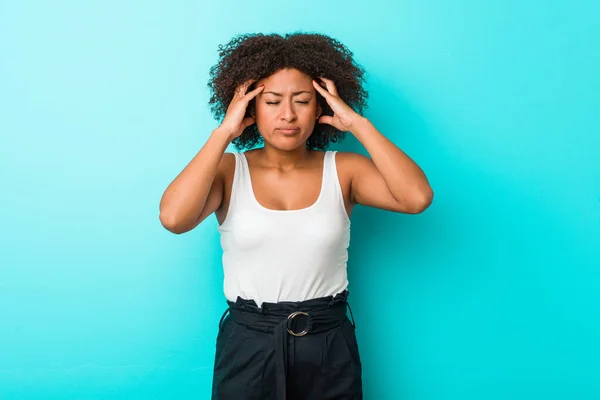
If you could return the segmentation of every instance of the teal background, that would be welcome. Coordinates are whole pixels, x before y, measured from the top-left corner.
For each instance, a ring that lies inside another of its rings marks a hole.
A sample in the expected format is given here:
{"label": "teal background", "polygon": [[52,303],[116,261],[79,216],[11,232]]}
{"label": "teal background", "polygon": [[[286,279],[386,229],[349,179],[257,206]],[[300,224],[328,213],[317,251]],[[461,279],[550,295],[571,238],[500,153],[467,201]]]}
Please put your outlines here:
{"label": "teal background", "polygon": [[[440,400],[503,399],[599,399],[600,395],[600,126],[597,116],[600,108],[600,5],[591,1],[385,1],[219,2],[207,4],[190,1],[0,1],[0,400],[209,399],[216,326],[224,308],[219,240],[214,216],[190,233],[175,236],[160,226],[157,205],[166,186],[198,151],[217,124],[208,111],[207,71],[217,60],[217,45],[242,32],[291,32],[299,29],[326,33],[344,42],[367,70],[371,104],[364,115],[424,168],[436,193],[433,206],[421,215],[402,215],[358,207],[353,216],[349,267],[351,297],[363,362],[366,399]],[[359,143],[351,137],[335,149],[365,152]]]}

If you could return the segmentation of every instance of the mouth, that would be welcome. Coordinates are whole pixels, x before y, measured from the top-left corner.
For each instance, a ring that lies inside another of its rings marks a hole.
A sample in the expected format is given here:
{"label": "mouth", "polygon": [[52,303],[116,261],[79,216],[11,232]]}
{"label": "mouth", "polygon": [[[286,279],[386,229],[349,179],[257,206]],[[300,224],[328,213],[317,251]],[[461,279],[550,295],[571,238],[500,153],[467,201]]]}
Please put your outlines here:
{"label": "mouth", "polygon": [[300,128],[294,127],[290,127],[288,128],[277,128],[277,130],[281,133],[285,135],[293,135],[300,132]]}

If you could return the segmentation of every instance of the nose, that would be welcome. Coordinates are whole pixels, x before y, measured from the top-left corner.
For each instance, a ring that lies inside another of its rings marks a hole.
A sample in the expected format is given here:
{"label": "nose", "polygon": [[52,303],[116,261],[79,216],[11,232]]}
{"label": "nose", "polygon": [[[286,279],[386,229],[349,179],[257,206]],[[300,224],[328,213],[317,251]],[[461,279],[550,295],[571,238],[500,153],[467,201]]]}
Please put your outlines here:
{"label": "nose", "polygon": [[282,101],[282,105],[283,103],[282,115],[282,119],[288,122],[292,122],[296,119],[296,115],[293,107],[291,102]]}

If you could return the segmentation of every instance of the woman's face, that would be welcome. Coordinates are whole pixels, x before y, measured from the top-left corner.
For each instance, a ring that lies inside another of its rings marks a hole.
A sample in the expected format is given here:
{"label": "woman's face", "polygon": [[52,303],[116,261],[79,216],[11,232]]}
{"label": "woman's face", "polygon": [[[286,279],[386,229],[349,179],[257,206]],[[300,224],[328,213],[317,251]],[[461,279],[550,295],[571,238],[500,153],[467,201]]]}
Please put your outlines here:
{"label": "woman's face", "polygon": [[292,150],[305,145],[306,141],[313,131],[316,122],[321,113],[316,91],[313,86],[311,77],[296,69],[283,69],[255,83],[258,85],[264,84],[265,88],[255,99],[255,116],[258,129],[264,139],[265,143],[281,150]]}

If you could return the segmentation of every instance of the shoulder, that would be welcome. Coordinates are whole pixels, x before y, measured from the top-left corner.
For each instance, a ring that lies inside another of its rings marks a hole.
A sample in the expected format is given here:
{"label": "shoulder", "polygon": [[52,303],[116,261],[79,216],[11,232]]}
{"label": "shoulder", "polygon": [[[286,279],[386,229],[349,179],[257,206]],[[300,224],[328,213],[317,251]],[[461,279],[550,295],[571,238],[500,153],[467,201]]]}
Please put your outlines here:
{"label": "shoulder", "polygon": [[366,171],[370,169],[373,161],[368,157],[358,153],[352,152],[335,151],[335,166],[339,180],[341,184],[348,196],[350,195],[350,189],[354,180],[359,176],[361,171]]}
{"label": "shoulder", "polygon": [[339,170],[343,171],[348,173],[368,166],[373,162],[370,158],[361,154],[353,152],[347,152],[337,151],[335,156],[336,160],[336,165]]}
{"label": "shoulder", "polygon": [[234,153],[226,152],[221,159],[218,166],[217,171],[217,175],[220,175],[221,178],[227,178],[233,175],[235,168],[236,163],[236,159]]}
{"label": "shoulder", "polygon": [[358,163],[371,160],[370,159],[370,158],[361,154],[355,152],[351,152],[335,151],[336,153],[336,158],[341,161],[349,163]]}
{"label": "shoulder", "polygon": [[223,155],[222,159],[221,157],[220,165],[227,166],[233,166],[235,165],[236,157],[234,153],[229,152],[225,152]]}

